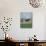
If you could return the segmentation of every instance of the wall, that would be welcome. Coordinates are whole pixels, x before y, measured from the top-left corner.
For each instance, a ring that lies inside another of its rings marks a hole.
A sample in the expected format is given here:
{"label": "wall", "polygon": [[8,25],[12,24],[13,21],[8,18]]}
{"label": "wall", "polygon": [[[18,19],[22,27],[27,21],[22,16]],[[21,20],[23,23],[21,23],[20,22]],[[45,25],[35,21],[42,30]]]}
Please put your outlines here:
{"label": "wall", "polygon": [[[28,0],[0,0],[0,19],[5,16],[8,17],[12,17],[13,19],[12,25],[10,31],[7,32],[14,37],[14,40],[16,38],[18,40],[26,40],[30,38],[28,37],[32,37],[35,33],[36,34],[38,39],[40,40],[44,40],[45,38],[45,34],[44,34],[46,29],[44,28],[45,26],[45,18],[46,12],[45,14],[46,10],[44,7],[36,8],[31,7]],[[21,29],[20,26],[20,12],[32,12],[33,14],[33,28],[29,29]],[[1,33],[5,34],[1,31],[0,30],[0,35],[3,35]],[[4,38],[3,39],[5,38],[1,36],[0,36],[0,39]],[[43,6],[44,6],[44,5],[43,4]]]}

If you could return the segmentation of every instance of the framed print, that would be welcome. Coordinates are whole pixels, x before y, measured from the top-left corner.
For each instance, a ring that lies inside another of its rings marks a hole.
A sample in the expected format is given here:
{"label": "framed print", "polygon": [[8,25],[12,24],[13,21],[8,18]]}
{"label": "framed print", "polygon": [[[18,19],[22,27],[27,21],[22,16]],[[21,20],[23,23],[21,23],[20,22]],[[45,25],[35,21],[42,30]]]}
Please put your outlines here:
{"label": "framed print", "polygon": [[23,28],[32,28],[32,12],[21,12],[20,15],[20,27]]}

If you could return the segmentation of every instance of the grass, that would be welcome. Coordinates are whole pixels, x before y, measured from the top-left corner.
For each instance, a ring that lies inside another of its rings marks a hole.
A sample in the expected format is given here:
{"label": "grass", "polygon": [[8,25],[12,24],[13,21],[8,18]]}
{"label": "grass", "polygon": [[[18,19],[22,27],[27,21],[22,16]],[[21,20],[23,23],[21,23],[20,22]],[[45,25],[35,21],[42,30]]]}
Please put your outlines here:
{"label": "grass", "polygon": [[19,27],[24,28],[32,28],[32,23],[28,24],[25,23],[24,25],[23,23],[19,25],[21,26]]}

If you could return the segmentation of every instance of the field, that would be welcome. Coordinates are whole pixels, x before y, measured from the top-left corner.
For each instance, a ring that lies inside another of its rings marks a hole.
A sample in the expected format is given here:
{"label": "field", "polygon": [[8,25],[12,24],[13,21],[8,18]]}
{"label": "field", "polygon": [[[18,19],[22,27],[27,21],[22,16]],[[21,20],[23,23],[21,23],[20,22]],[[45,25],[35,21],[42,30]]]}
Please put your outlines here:
{"label": "field", "polygon": [[21,23],[20,26],[22,28],[32,28],[32,23],[27,24],[25,23],[26,24]]}

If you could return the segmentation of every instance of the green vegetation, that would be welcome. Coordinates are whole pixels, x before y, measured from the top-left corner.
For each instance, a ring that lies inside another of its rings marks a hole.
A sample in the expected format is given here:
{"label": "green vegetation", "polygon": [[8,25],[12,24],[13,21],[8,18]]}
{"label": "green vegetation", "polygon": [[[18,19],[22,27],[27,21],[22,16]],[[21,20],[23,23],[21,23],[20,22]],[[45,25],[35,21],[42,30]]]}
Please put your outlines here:
{"label": "green vegetation", "polygon": [[19,27],[24,28],[32,28],[32,23],[28,24],[25,23],[24,25],[23,23],[19,25],[21,26]]}

